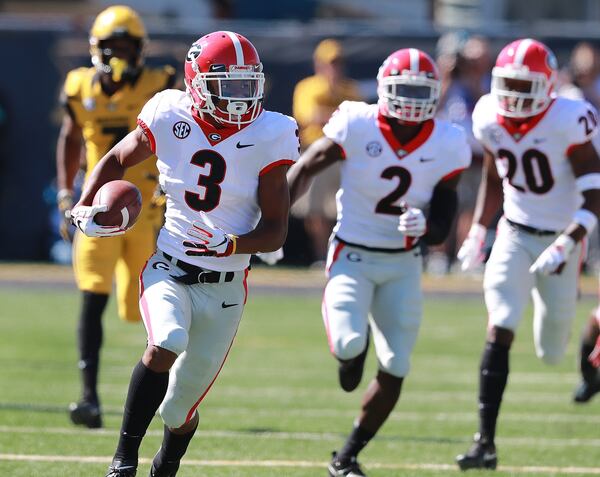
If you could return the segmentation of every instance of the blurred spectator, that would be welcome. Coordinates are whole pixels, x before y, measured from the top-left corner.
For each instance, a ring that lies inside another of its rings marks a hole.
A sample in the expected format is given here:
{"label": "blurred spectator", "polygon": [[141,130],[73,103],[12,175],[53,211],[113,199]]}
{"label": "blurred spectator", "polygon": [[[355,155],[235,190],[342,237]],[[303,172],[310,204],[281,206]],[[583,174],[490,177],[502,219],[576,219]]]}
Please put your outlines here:
{"label": "blurred spectator", "polygon": [[560,95],[576,99],[585,99],[594,105],[597,109],[600,108],[600,53],[594,46],[587,42],[581,42],[576,45],[571,54],[567,72],[561,72],[564,76],[560,78],[562,84],[559,88]]}
{"label": "blurred spectator", "polygon": [[440,248],[430,250],[428,261],[428,271],[432,273],[443,274],[448,272],[454,260],[458,244],[462,243],[469,229],[481,175],[481,162],[483,154],[481,146],[473,137],[471,115],[477,100],[489,91],[490,86],[492,61],[488,40],[481,36],[470,36],[464,31],[446,33],[437,41],[437,60],[442,80],[442,91],[437,116],[461,125],[467,133],[473,154],[473,160],[469,169],[463,173],[458,187],[459,203],[458,215],[454,231]]}
{"label": "blurred spectator", "polygon": [[[295,88],[293,98],[293,114],[299,125],[301,143],[304,150],[323,135],[322,128],[340,103],[346,100],[361,101],[357,83],[345,76],[343,65],[343,51],[340,43],[332,39],[325,39],[319,43],[313,54],[315,74],[300,81]],[[323,262],[326,256],[328,239],[335,222],[336,216],[335,193],[339,187],[339,165],[328,168],[316,177],[307,194],[299,200],[292,210],[293,215],[304,219],[305,229],[311,240],[313,256],[312,262]]]}

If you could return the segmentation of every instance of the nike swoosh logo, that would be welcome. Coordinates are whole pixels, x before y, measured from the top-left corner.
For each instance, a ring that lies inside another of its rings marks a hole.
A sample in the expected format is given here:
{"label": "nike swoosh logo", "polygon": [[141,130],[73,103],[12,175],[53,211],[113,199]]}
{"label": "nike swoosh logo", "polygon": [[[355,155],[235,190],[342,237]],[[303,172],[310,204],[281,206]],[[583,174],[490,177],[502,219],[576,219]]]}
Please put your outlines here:
{"label": "nike swoosh logo", "polygon": [[222,302],[222,308],[227,308],[235,306],[239,305],[235,303],[231,304],[228,304],[224,302]]}
{"label": "nike swoosh logo", "polygon": [[239,141],[236,145],[236,148],[240,149],[250,147],[255,145],[253,144],[240,144],[240,142]]}
{"label": "nike swoosh logo", "polygon": [[422,162],[430,162],[436,160],[433,158],[420,158],[419,161]]}

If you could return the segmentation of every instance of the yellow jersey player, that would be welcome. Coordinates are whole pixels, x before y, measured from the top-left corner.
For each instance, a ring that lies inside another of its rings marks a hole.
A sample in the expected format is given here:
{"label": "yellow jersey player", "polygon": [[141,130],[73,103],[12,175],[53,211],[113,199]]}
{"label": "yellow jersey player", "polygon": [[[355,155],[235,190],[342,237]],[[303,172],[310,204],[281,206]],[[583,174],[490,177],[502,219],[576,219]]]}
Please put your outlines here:
{"label": "yellow jersey player", "polygon": [[[61,212],[68,212],[73,204],[73,181],[79,167],[83,143],[88,174],[109,150],[136,127],[136,118],[143,105],[159,91],[173,86],[176,72],[170,66],[151,68],[144,66],[143,52],[147,37],[144,25],[137,13],[127,6],[112,6],[101,12],[95,20],[90,33],[90,50],[93,66],[74,69],[67,74],[61,101],[66,109],[57,146],[57,178],[59,190],[57,199]],[[141,190],[144,206],[135,228],[125,235],[107,238],[88,237],[77,231],[74,241],[73,261],[77,284],[83,295],[78,330],[79,362],[83,383],[82,400],[70,405],[70,417],[73,423],[93,428],[103,426],[97,390],[99,355],[103,335],[101,319],[115,278],[119,317],[129,322],[136,322],[141,319],[138,307],[138,278],[143,265],[155,249],[156,229],[161,225],[160,208],[149,207],[156,185],[157,172],[154,160],[145,162],[128,170],[124,178],[134,183]],[[68,235],[65,221],[63,236]]]}

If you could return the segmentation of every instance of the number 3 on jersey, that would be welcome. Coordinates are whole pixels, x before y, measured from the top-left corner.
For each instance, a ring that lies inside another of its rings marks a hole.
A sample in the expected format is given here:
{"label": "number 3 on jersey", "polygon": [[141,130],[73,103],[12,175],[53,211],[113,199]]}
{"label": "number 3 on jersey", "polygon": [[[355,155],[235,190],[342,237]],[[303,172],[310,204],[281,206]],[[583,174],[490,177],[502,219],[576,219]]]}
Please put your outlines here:
{"label": "number 3 on jersey", "polygon": [[185,190],[185,201],[190,208],[196,211],[202,211],[207,212],[216,208],[220,201],[221,193],[221,189],[220,185],[224,180],[226,172],[226,164],[224,158],[214,150],[200,150],[193,155],[190,161],[192,165],[205,168],[209,166],[208,174],[200,173],[197,184],[203,189],[203,194]]}

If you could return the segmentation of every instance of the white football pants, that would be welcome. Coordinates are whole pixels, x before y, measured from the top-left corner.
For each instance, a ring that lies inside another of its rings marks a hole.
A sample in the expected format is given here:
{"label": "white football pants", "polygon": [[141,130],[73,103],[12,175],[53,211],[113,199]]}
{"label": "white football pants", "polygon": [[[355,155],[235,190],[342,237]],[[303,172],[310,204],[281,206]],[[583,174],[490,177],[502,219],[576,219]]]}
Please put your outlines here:
{"label": "white football pants", "polygon": [[485,267],[484,282],[485,301],[488,312],[489,325],[505,328],[515,331],[520,323],[531,292],[534,306],[533,326],[535,347],[537,356],[548,364],[557,364],[564,355],[570,335],[572,323],[575,317],[579,270],[581,263],[582,247],[579,243],[572,253],[561,274],[548,276],[530,273],[529,268],[543,251],[556,239],[555,235],[537,236],[512,227],[503,217],[499,223],[497,236],[493,246],[490,258]]}
{"label": "white football pants", "polygon": [[364,350],[370,325],[380,370],[397,377],[403,377],[408,374],[410,366],[410,356],[420,328],[422,313],[422,293],[421,289],[422,259],[419,249],[398,253],[385,253],[368,251],[333,241],[330,246],[327,264],[329,278],[325,289],[322,306],[322,312],[331,354],[340,359],[346,360],[356,357]]}
{"label": "white football pants", "polygon": [[225,283],[185,285],[173,279],[170,275],[184,275],[183,271],[168,261],[158,252],[149,259],[140,276],[140,309],[148,337],[148,343],[175,352],[178,356],[170,372],[168,390],[158,411],[167,427],[176,428],[181,426],[192,418],[197,407],[214,382],[224,363],[237,331],[247,295],[246,277],[247,271],[236,272],[233,281]]}

